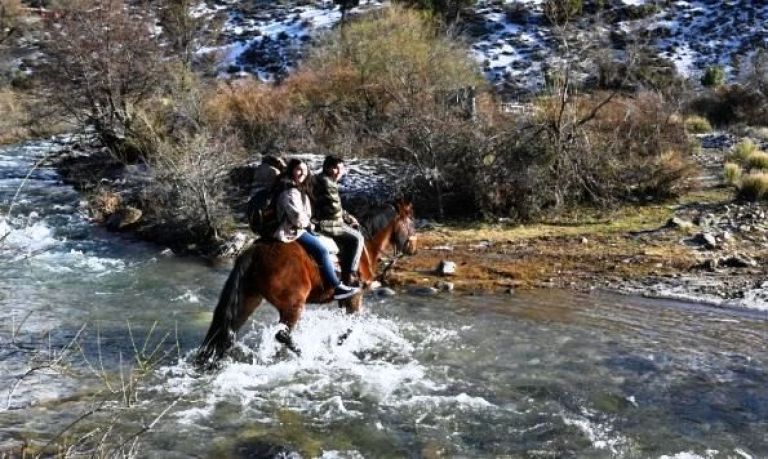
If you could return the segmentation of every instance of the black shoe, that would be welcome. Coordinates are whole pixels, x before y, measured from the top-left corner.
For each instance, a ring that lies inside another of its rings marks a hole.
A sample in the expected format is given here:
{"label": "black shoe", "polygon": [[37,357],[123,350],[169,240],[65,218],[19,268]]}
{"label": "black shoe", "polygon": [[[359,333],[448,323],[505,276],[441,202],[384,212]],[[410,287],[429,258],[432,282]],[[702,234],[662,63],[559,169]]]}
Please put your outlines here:
{"label": "black shoe", "polygon": [[348,298],[357,294],[361,290],[356,287],[350,287],[343,284],[339,284],[334,291],[334,299],[343,299]]}

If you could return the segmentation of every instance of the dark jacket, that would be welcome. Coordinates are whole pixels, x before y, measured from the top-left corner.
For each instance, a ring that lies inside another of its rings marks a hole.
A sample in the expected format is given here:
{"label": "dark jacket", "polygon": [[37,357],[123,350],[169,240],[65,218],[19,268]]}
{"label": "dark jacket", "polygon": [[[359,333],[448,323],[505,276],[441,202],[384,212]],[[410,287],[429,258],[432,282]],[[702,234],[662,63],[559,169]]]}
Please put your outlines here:
{"label": "dark jacket", "polygon": [[341,200],[337,183],[325,174],[321,174],[314,177],[313,190],[314,199],[313,214],[313,219],[316,223],[316,230],[322,233],[333,236],[339,235],[344,224],[353,220],[349,214],[342,209]]}

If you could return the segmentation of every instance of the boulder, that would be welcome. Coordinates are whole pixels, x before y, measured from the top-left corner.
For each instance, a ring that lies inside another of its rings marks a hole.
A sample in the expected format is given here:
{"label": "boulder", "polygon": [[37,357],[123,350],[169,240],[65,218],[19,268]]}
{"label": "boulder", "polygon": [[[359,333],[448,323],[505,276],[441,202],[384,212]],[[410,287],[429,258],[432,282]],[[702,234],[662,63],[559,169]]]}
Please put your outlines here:
{"label": "boulder", "polygon": [[697,244],[702,245],[706,248],[712,250],[717,248],[718,246],[715,236],[710,233],[698,233],[692,238],[692,242]]}
{"label": "boulder", "polygon": [[119,231],[140,221],[142,217],[143,213],[141,210],[130,206],[126,206],[119,209],[114,213],[108,217],[105,223],[108,230],[113,231]]}

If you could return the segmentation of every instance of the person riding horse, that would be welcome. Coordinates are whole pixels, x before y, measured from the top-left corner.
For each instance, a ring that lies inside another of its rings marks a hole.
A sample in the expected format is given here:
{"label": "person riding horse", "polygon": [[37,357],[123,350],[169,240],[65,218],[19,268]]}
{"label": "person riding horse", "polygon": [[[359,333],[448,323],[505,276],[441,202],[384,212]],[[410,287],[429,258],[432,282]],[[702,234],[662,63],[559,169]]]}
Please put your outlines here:
{"label": "person riding horse", "polygon": [[280,223],[273,236],[276,240],[286,243],[294,241],[298,241],[307,252],[317,261],[320,272],[325,282],[334,288],[333,299],[339,299],[348,298],[358,293],[360,288],[344,285],[337,277],[328,250],[322,242],[311,230],[311,224],[312,208],[309,196],[311,192],[310,187],[309,171],[306,163],[299,159],[292,159],[274,185],[273,194],[276,198],[277,219]]}
{"label": "person riding horse", "polygon": [[318,232],[333,239],[339,246],[340,251],[339,255],[342,281],[350,284],[359,277],[358,271],[360,260],[364,245],[364,237],[358,229],[360,226],[356,218],[342,208],[338,184],[346,172],[345,165],[342,159],[338,156],[328,155],[324,160],[321,174],[314,177],[313,192],[314,201],[313,210],[313,221]]}

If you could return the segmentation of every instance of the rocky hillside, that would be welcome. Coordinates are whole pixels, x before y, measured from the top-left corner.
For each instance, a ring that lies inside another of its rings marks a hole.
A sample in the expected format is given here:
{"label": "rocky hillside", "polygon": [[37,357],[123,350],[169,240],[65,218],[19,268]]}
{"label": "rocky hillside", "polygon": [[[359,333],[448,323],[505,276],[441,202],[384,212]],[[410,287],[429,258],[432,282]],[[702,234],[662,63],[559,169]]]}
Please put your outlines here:
{"label": "rocky hillside", "polygon": [[[580,47],[588,41],[620,56],[631,47],[642,47],[650,50],[657,60],[682,76],[698,78],[708,66],[721,66],[732,81],[738,78],[739,69],[755,51],[768,45],[768,4],[746,0],[653,1],[649,0],[610,0],[599,10],[588,0],[580,15],[568,24],[568,37]],[[222,75],[252,73],[266,80],[280,78],[293,68],[308,45],[340,20],[340,13],[331,1],[307,2],[256,3],[219,0],[198,9],[198,14],[226,15],[222,46],[200,51],[204,53],[221,51],[220,71]],[[534,90],[544,85],[544,70],[556,60],[559,41],[541,6],[541,0],[479,0],[474,7],[465,11],[458,25],[460,33],[489,80],[499,87],[511,90]],[[363,1],[352,13],[359,14],[384,6],[380,1]]]}

